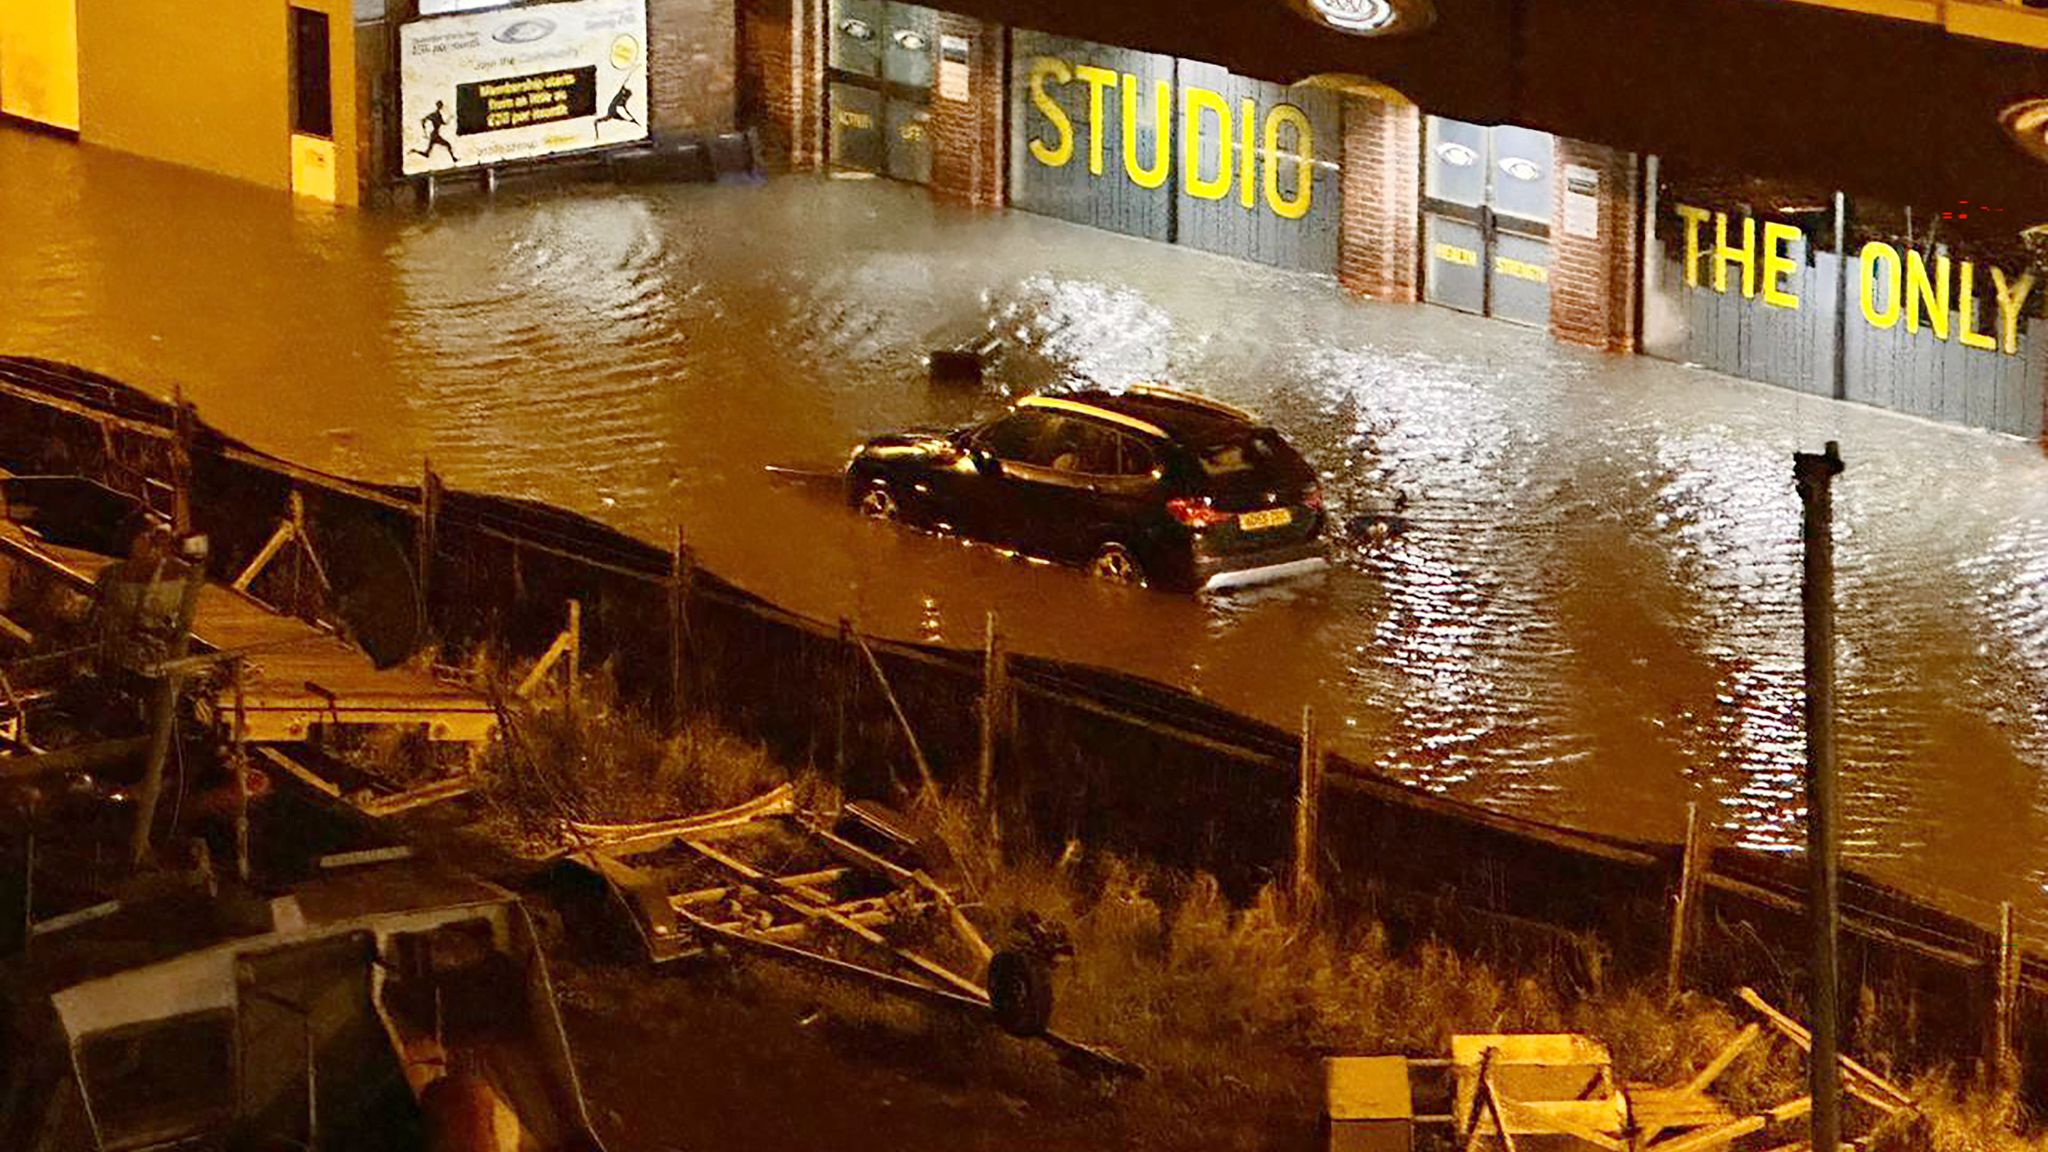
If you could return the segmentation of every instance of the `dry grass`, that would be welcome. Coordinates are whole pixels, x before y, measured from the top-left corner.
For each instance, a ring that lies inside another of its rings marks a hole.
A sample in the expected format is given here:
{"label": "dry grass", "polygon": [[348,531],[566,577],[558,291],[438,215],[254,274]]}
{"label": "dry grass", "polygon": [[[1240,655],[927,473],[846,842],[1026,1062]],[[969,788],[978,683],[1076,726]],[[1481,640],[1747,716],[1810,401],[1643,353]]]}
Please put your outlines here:
{"label": "dry grass", "polygon": [[[1603,1039],[1627,1082],[1677,1083],[1691,1075],[1739,1030],[1744,1021],[1716,1001],[1689,995],[1670,1006],[1655,992],[1637,987],[1583,987],[1560,971],[1512,975],[1437,943],[1397,951],[1374,924],[1341,929],[1296,918],[1271,889],[1237,907],[1209,877],[1176,875],[1073,847],[1057,862],[1005,857],[981,813],[968,804],[925,796],[913,808],[949,860],[959,888],[993,938],[1025,912],[1066,925],[1076,952],[1058,973],[1056,1024],[1068,1034],[1103,1043],[1152,1069],[1154,1076],[1128,1106],[1166,1112],[1219,1135],[1247,1130],[1246,1117],[1312,1117],[1318,1105],[1317,1056],[1333,1052],[1444,1055],[1455,1032],[1573,1031]],[[620,704],[608,677],[590,675],[573,708],[555,698],[507,707],[506,732],[484,761],[485,795],[504,831],[532,837],[565,815],[594,822],[647,820],[731,805],[792,777],[763,750],[700,720],[672,737]],[[2014,1104],[1933,1076],[1913,1083],[1926,1102],[1926,1120],[1912,1129],[1883,1133],[1877,1148],[1939,1152],[2048,1152],[2048,1142],[2015,1135],[2023,1120]],[[1768,1107],[1804,1093],[1804,1063],[1783,1044],[1751,1049],[1717,1081],[1716,1090],[1738,1108]],[[838,1010],[883,1032],[917,1031],[922,1013],[909,1005],[857,995]],[[798,781],[812,807],[831,808],[838,800],[828,786],[809,778]],[[1866,1062],[1884,1066],[1884,1053],[1866,1052]]]}
{"label": "dry grass", "polygon": [[572,702],[559,692],[537,692],[532,700],[518,700],[504,685],[517,682],[510,676],[493,677],[502,712],[501,731],[480,764],[481,793],[499,819],[526,835],[552,829],[561,818],[603,823],[645,821],[725,807],[749,799],[791,778],[764,749],[700,719],[669,735],[634,708],[623,706],[608,670],[588,674]]}

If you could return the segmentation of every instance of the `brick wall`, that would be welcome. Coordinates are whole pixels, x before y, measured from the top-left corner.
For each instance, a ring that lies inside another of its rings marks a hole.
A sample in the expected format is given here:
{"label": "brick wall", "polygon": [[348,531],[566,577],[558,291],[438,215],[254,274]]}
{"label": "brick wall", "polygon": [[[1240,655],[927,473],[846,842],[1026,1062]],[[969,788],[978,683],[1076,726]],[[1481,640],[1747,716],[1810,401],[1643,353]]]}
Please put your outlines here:
{"label": "brick wall", "polygon": [[736,97],[735,0],[649,0],[647,7],[650,127],[657,137],[712,133],[733,127]]}
{"label": "brick wall", "polygon": [[[1551,335],[1563,341],[1618,352],[1632,351],[1635,344],[1635,301],[1639,289],[1635,262],[1639,211],[1636,202],[1635,156],[1612,148],[1559,137],[1556,141],[1552,232]],[[1599,173],[1598,237],[1572,236],[1566,226],[1567,174],[1571,167],[1587,168]]]}
{"label": "brick wall", "polygon": [[934,87],[929,128],[932,153],[931,188],[939,198],[988,207],[1001,207],[1005,202],[1006,184],[1004,102],[1005,79],[1008,67],[1006,38],[1001,26],[944,12],[938,14],[936,53],[949,35],[970,40],[968,101],[948,100]]}
{"label": "brick wall", "polygon": [[1339,282],[1350,291],[1371,299],[1412,303],[1419,298],[1419,171],[1421,143],[1420,113],[1413,104],[1356,95],[1346,100],[1343,109],[1343,202],[1338,261]]}
{"label": "brick wall", "polygon": [[739,0],[738,27],[739,82],[737,103],[739,123],[758,132],[764,163],[776,168],[807,169],[822,163],[824,102],[824,0]]}

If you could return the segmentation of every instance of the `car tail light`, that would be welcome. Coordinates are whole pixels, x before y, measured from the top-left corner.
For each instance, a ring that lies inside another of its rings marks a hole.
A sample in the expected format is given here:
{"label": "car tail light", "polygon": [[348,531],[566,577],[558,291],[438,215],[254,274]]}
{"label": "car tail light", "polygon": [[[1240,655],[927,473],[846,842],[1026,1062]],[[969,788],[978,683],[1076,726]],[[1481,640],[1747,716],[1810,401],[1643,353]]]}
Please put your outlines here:
{"label": "car tail light", "polygon": [[1324,510],[1324,496],[1319,486],[1308,489],[1301,499],[1303,506],[1318,511]]}
{"label": "car tail light", "polygon": [[1167,509],[1177,522],[1192,528],[1204,528],[1217,526],[1229,522],[1234,514],[1214,509],[1205,499],[1175,498],[1167,501]]}

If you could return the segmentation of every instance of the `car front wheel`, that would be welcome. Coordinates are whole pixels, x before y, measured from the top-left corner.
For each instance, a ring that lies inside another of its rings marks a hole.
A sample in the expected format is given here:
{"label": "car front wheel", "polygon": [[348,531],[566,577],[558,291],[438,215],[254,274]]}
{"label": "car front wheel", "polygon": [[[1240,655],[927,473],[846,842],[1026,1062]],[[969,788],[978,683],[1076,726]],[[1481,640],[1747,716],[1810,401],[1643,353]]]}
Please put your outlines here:
{"label": "car front wheel", "polygon": [[886,485],[873,484],[860,495],[857,505],[859,513],[866,518],[879,521],[895,521],[900,519],[901,508],[894,494]]}
{"label": "car front wheel", "polygon": [[1088,568],[1090,575],[1109,583],[1142,588],[1147,583],[1144,571],[1136,556],[1124,545],[1112,542],[1103,546],[1090,561]]}

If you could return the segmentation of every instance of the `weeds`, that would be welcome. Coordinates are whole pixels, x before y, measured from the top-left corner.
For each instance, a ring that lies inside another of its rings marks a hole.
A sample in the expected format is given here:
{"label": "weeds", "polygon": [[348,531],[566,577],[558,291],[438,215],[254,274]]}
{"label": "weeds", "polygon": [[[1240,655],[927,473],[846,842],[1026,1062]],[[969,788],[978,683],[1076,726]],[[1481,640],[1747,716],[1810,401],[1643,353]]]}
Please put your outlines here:
{"label": "weeds", "polygon": [[[927,794],[912,806],[959,891],[1000,947],[1004,927],[1029,913],[1067,926],[1076,952],[1058,975],[1056,1025],[1068,1033],[1108,1045],[1156,1074],[1136,1107],[1166,1109],[1177,1121],[1217,1132],[1242,1132],[1245,1116],[1313,1117],[1320,1087],[1315,1059],[1326,1052],[1444,1056],[1454,1032],[1581,1032],[1605,1042],[1625,1083],[1681,1084],[1737,1034],[1743,1023],[1717,1001],[1691,994],[1669,1004],[1659,992],[1635,986],[1583,987],[1560,957],[1530,973],[1511,974],[1435,941],[1397,950],[1379,925],[1302,922],[1270,888],[1238,907],[1209,876],[1180,875],[1072,846],[1055,862],[1003,853],[986,816],[971,804]],[[507,704],[502,735],[480,765],[483,792],[497,819],[519,834],[551,833],[562,816],[605,823],[647,820],[734,805],[792,777],[764,751],[699,718],[672,737],[622,705],[607,674],[589,676],[575,700]],[[2014,1134],[2024,1121],[2016,1104],[1937,1076],[1914,1081],[1926,1115],[1910,1128],[1880,1130],[1873,1149],[1942,1152],[2048,1152],[2048,1144]],[[1717,1079],[1714,1092],[1741,1113],[1778,1104],[1805,1093],[1804,1061],[1787,1045],[1758,1044]],[[915,1007],[863,995],[838,1000],[847,1025],[910,1034],[925,1028]],[[828,784],[799,779],[808,807],[829,811],[839,800]],[[958,1042],[959,1052],[989,1052],[981,1042]],[[1860,1054],[1882,1066],[1884,1053]]]}

